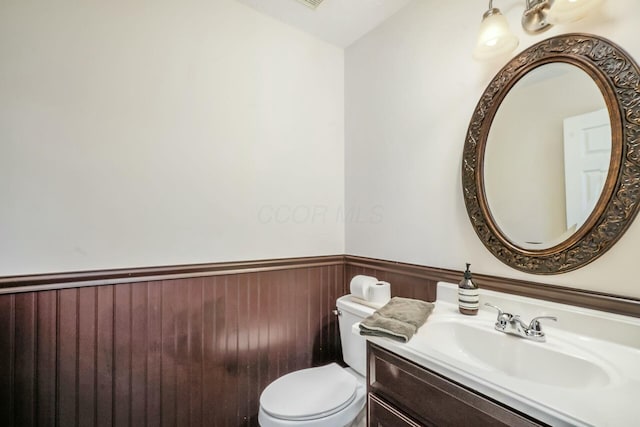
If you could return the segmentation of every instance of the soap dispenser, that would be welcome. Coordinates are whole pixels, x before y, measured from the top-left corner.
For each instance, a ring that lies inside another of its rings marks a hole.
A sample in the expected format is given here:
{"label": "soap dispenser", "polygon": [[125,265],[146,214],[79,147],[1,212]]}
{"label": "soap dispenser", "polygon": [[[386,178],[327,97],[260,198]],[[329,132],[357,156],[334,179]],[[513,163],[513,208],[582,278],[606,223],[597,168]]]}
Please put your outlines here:
{"label": "soap dispenser", "polygon": [[467,315],[477,315],[479,306],[479,292],[478,288],[472,280],[472,275],[470,269],[470,264],[466,262],[466,269],[464,273],[464,278],[459,282],[458,297],[459,309],[460,313]]}

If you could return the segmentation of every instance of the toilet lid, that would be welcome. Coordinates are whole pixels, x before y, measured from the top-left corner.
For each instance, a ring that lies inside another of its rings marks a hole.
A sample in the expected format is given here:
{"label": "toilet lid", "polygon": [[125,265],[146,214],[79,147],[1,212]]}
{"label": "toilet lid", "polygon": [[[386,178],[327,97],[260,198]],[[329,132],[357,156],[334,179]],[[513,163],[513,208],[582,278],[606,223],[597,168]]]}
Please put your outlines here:
{"label": "toilet lid", "polygon": [[320,367],[305,369],[290,373],[278,379],[269,385],[263,392],[260,398],[260,405],[264,411],[277,418],[298,421],[315,419],[328,416],[341,410],[352,402],[356,395],[357,379],[335,363]]}

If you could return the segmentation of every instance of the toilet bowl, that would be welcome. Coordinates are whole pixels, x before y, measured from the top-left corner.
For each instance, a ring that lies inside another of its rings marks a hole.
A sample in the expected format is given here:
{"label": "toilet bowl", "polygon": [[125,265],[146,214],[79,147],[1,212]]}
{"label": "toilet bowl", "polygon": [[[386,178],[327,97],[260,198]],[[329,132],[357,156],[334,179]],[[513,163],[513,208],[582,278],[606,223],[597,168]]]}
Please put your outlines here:
{"label": "toilet bowl", "polygon": [[260,399],[260,409],[258,421],[261,427],[289,427],[293,426],[308,427],[330,427],[349,426],[364,408],[366,391],[365,378],[348,368],[344,368],[335,363],[319,367],[305,369],[288,374],[271,383],[263,392]]}
{"label": "toilet bowl", "polygon": [[261,427],[337,427],[352,426],[355,421],[363,420],[366,395],[366,339],[351,332],[352,326],[374,312],[373,308],[354,303],[348,295],[338,299],[336,304],[339,318],[339,326],[344,360],[350,367],[343,367],[335,363],[317,367],[304,369],[284,375],[267,386],[260,396],[260,405],[258,420]]}

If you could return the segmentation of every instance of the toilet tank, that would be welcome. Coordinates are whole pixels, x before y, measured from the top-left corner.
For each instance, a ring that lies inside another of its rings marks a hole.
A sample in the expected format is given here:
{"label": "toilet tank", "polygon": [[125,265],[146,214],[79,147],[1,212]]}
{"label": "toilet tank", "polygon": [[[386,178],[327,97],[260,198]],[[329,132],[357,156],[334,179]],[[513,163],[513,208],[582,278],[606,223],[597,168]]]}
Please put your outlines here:
{"label": "toilet tank", "polygon": [[351,295],[345,295],[337,299],[336,305],[340,313],[338,317],[341,342],[344,362],[361,375],[366,377],[366,339],[359,335],[352,333],[352,326],[361,321],[366,317],[373,313],[376,309],[351,301]]}

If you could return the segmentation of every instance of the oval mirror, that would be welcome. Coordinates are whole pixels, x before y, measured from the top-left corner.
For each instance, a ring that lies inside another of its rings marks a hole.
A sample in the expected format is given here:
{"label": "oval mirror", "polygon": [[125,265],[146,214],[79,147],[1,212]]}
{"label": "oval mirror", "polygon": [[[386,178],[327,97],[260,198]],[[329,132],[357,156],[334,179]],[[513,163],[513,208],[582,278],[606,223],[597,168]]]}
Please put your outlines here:
{"label": "oval mirror", "polygon": [[[517,247],[535,250],[547,249],[561,243],[581,228],[595,207],[604,187],[611,159],[611,126],[605,100],[599,88],[588,74],[574,65],[556,61],[533,69],[516,82],[499,106],[488,133],[484,161],[484,185],[489,212],[501,233]],[[555,99],[549,103],[551,93]]]}
{"label": "oval mirror", "polygon": [[510,61],[493,79],[480,99],[469,126],[463,154],[463,192],[468,213],[474,229],[487,248],[502,261],[519,270],[539,274],[552,274],[570,271],[596,259],[614,244],[628,227],[637,213],[640,191],[640,74],[634,61],[620,48],[608,40],[584,34],[567,34],[545,40],[527,49]]}

